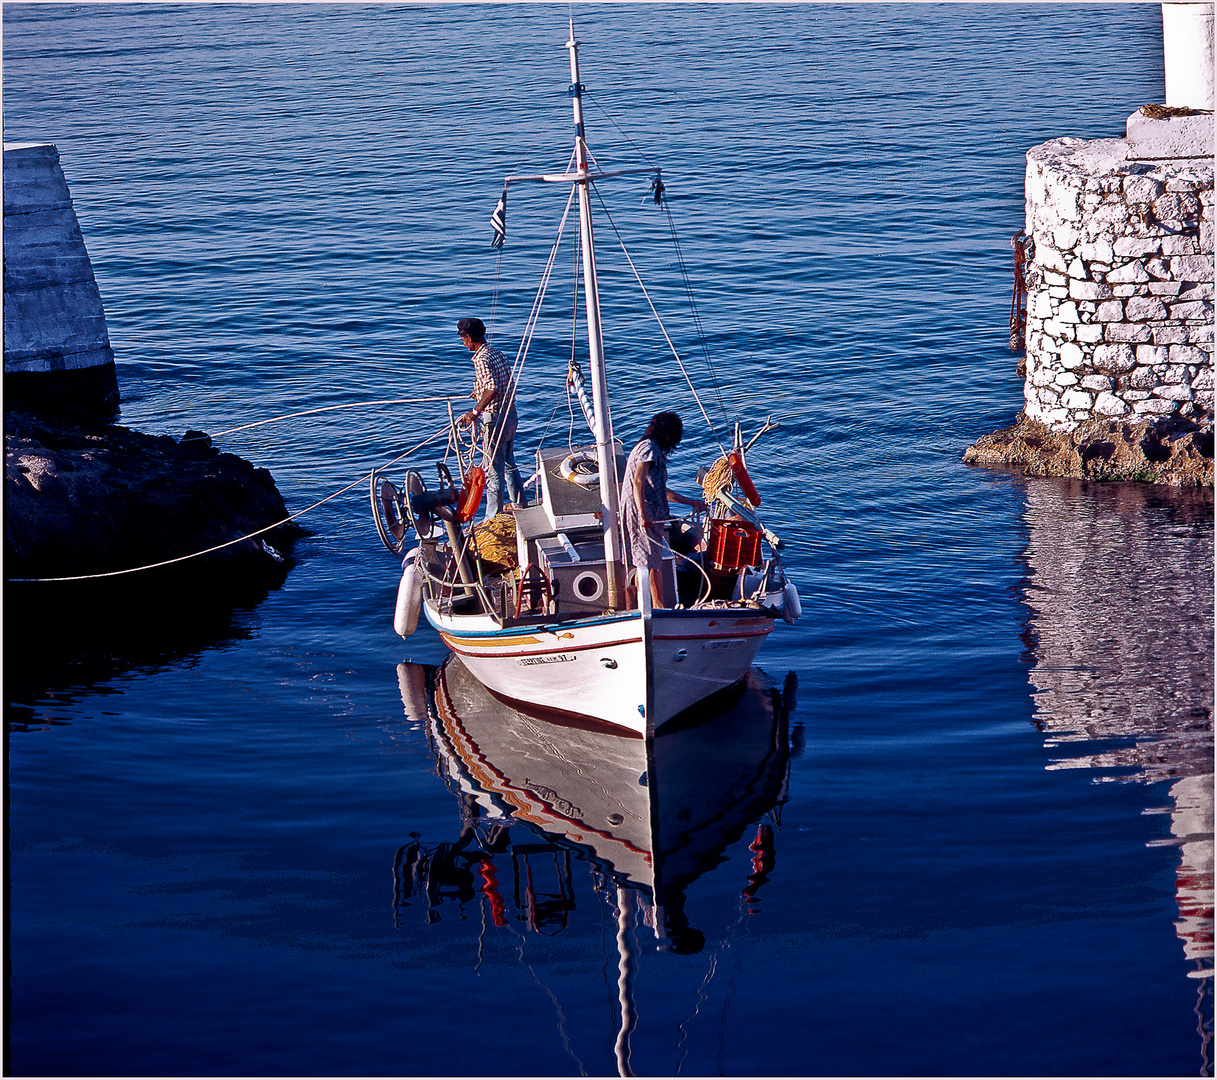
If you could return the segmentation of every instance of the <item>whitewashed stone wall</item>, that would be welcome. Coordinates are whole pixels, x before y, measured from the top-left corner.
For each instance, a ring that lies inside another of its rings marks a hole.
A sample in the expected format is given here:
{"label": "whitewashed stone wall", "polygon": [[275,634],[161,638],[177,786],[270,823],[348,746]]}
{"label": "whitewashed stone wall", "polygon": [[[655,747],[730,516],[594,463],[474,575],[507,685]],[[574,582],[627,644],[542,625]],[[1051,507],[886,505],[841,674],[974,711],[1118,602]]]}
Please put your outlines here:
{"label": "whitewashed stone wall", "polygon": [[1177,415],[1211,423],[1213,411],[1213,164],[1211,158],[1153,161],[1127,160],[1129,143],[1123,139],[1087,140],[1060,138],[1032,148],[1026,156],[1026,233],[1035,243],[1026,268],[1027,296],[1025,414],[1056,430],[1068,431],[1087,420],[1110,417],[1134,420]]}

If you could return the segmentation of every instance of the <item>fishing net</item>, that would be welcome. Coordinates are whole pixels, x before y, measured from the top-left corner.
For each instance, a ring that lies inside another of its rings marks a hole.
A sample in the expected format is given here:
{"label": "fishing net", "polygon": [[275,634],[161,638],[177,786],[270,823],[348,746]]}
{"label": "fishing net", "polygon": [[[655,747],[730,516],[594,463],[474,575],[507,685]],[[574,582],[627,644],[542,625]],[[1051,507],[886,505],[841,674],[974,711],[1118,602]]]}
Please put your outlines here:
{"label": "fishing net", "polygon": [[484,573],[503,574],[517,566],[516,525],[514,513],[507,511],[474,526],[472,534],[473,544]]}

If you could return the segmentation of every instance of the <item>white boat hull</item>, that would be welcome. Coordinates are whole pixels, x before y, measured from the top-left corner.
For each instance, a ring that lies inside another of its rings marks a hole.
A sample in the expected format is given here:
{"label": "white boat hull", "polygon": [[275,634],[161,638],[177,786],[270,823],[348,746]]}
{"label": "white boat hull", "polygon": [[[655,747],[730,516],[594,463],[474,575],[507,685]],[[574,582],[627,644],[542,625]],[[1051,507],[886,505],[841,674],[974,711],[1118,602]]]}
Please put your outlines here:
{"label": "white boat hull", "polygon": [[445,614],[429,599],[424,605],[425,614],[447,644],[483,685],[505,698],[566,713],[597,719],[644,736],[692,705],[743,678],[773,625],[773,616],[750,610],[657,610],[651,615],[649,648],[641,615],[634,613],[607,615],[580,620],[501,629],[489,617]]}

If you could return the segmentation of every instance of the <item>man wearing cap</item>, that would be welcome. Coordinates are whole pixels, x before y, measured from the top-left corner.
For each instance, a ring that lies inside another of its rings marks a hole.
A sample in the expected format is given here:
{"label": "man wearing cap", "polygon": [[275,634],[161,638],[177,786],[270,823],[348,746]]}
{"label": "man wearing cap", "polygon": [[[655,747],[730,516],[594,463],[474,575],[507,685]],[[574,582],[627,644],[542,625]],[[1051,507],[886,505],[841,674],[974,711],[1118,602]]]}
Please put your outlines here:
{"label": "man wearing cap", "polygon": [[505,485],[510,502],[518,506],[524,503],[523,483],[514,459],[514,438],[518,424],[510,365],[503,353],[487,344],[484,322],[477,318],[462,318],[458,323],[458,335],[471,353],[475,374],[474,386],[471,396],[475,402],[473,408],[461,416],[458,422],[465,427],[480,418],[483,424],[483,459],[486,472],[486,520],[496,516],[501,510]]}

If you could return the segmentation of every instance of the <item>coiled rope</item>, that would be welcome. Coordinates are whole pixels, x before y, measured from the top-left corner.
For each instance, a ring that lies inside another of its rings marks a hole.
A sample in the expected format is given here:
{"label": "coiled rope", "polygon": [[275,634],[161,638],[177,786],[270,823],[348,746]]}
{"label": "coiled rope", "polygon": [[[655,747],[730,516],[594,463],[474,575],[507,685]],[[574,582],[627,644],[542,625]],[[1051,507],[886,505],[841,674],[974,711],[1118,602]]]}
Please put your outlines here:
{"label": "coiled rope", "polygon": [[43,583],[80,581],[116,577],[164,567],[212,553],[256,537],[280,527],[306,514],[368,480],[373,472],[380,471],[410,456],[448,432],[448,425],[438,431],[377,469],[364,474],[358,479],[309,506],[274,523],[238,538],[189,554],[138,567],[94,574],[40,578],[7,578],[10,583]]}

